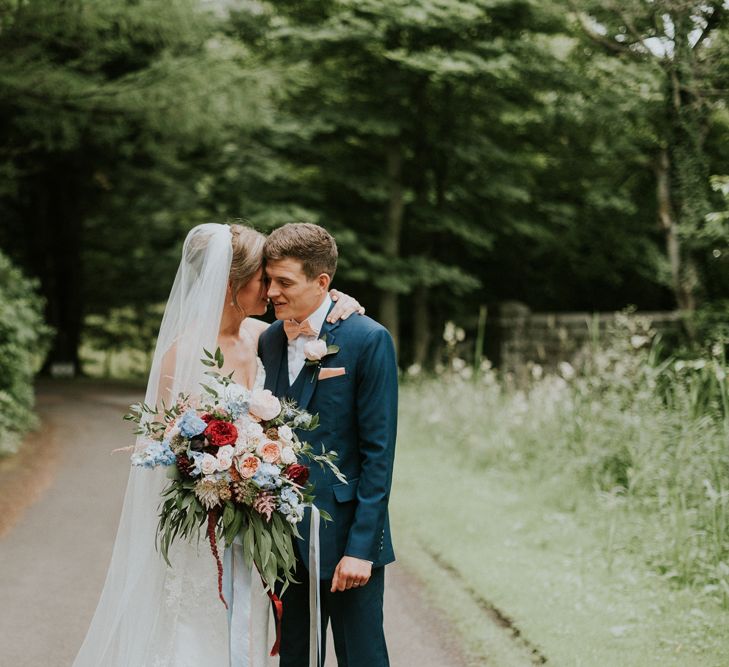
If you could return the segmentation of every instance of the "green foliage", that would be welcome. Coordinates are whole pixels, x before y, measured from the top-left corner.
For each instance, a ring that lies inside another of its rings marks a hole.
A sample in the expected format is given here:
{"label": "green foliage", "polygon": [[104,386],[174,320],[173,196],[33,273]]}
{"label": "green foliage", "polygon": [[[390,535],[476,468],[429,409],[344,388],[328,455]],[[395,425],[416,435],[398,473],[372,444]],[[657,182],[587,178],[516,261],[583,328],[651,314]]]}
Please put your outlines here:
{"label": "green foliage", "polygon": [[39,295],[37,281],[27,279],[9,260],[4,254],[0,253],[0,455],[16,451],[24,434],[38,424],[33,413],[34,395],[33,386],[34,376],[51,340],[51,329],[45,325],[43,317],[44,301]]}
{"label": "green foliage", "polygon": [[628,549],[648,561],[659,575],[678,586],[697,590],[729,607],[729,445],[729,389],[723,347],[693,358],[664,357],[647,321],[626,317],[613,335],[587,351],[578,369],[562,363],[560,375],[535,379],[529,387],[517,389],[488,369],[468,380],[453,374],[439,378],[437,391],[425,380],[413,400],[425,401],[429,391],[436,399],[421,410],[435,431],[445,424],[458,453],[475,465],[523,471],[538,481],[548,480],[562,489],[559,501],[564,508],[579,502],[579,494],[587,490],[616,510],[612,530],[617,532],[606,553],[608,562],[615,556],[614,549]]}
{"label": "green foliage", "polygon": [[[21,265],[40,278],[50,303],[71,304],[50,314],[62,335],[52,357],[73,360],[82,332],[112,350],[123,335],[142,351],[133,320],[165,298],[186,231],[197,223],[245,218],[264,231],[294,219],[322,223],[335,233],[342,253],[337,285],[355,293],[402,341],[400,359],[426,364],[434,357],[435,339],[419,332],[437,331],[448,318],[464,325],[475,317],[476,305],[519,299],[536,309],[619,309],[630,303],[654,310],[727,298],[726,225],[721,177],[709,174],[727,174],[729,123],[722,95],[729,74],[726,12],[713,3],[504,0],[326,0],[238,3],[212,13],[193,0],[130,3],[37,1],[0,4],[2,61],[0,72],[0,190],[1,242]],[[662,156],[667,159],[668,198],[680,247],[673,264],[660,218],[657,175]]]}

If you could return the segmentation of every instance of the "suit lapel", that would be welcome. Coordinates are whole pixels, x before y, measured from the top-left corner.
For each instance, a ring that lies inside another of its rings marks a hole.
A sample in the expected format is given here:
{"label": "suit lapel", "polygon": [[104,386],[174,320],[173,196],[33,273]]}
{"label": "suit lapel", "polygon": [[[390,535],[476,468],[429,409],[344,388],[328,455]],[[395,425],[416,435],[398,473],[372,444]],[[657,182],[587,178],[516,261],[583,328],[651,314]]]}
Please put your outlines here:
{"label": "suit lapel", "polygon": [[[304,383],[298,403],[301,409],[306,410],[311,401],[318,383],[318,377],[319,365],[305,365],[301,373],[305,373]],[[339,326],[340,320],[334,323],[324,322],[319,337],[326,336],[327,345],[333,344],[336,337],[336,331]]]}

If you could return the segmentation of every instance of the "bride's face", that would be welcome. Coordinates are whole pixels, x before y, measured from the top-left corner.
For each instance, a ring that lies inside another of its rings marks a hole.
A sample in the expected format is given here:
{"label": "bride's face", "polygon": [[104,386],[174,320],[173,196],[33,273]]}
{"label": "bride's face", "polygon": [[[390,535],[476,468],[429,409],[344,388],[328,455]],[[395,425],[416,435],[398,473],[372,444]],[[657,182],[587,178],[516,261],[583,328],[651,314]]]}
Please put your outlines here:
{"label": "bride's face", "polygon": [[238,304],[245,313],[250,316],[259,316],[265,314],[268,304],[263,268],[261,266],[248,283],[237,292],[237,300]]}

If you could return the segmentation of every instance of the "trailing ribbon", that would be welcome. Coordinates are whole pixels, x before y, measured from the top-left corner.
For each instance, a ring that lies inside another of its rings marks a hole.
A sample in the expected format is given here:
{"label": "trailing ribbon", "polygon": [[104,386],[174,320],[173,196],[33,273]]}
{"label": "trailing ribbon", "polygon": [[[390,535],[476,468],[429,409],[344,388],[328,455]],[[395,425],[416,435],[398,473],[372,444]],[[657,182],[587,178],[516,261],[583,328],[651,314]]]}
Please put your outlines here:
{"label": "trailing ribbon", "polygon": [[276,622],[276,638],[270,653],[271,658],[279,655],[281,640],[281,630],[283,611],[283,604],[279,597],[274,593],[268,589],[267,594],[274,606]]}
{"label": "trailing ribbon", "polygon": [[321,654],[321,625],[320,602],[320,551],[319,536],[320,514],[316,506],[312,504],[311,511],[309,549],[309,601],[310,631],[309,646],[310,650],[309,667],[318,667]]}
{"label": "trailing ribbon", "polygon": [[[266,649],[268,633],[268,620],[270,611],[269,598],[273,605],[276,619],[276,639],[269,656],[278,656],[281,642],[281,627],[283,612],[283,601],[272,591],[266,591],[263,581],[261,586],[253,585],[253,569],[245,565],[242,542],[237,536],[233,544],[224,551],[222,592],[229,602],[228,611],[230,658],[230,667],[267,667]],[[320,511],[312,504],[311,511],[308,563],[309,577],[310,646],[309,667],[320,667],[321,646],[320,585],[320,550],[319,537]]]}
{"label": "trailing ribbon", "polygon": [[244,559],[242,541],[237,537],[232,545],[224,552],[224,568],[223,587],[226,598],[230,601],[228,612],[230,660],[230,667],[266,667],[268,663],[266,646],[268,642],[268,620],[270,613],[269,601],[253,572],[252,568],[247,566]]}

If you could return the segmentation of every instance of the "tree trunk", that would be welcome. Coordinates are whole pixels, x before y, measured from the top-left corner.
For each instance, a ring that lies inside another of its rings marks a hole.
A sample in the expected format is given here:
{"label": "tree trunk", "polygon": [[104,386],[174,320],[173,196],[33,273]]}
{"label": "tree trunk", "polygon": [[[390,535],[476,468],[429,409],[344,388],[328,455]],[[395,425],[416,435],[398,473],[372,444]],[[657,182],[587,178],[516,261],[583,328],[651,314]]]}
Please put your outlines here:
{"label": "tree trunk", "polygon": [[695,309],[693,269],[691,265],[684,266],[681,249],[681,244],[678,232],[678,224],[674,211],[671,196],[670,161],[667,149],[662,149],[655,164],[657,206],[659,222],[664,234],[666,246],[666,251],[671,273],[672,286],[677,304],[680,310],[691,314]]}
{"label": "tree trunk", "polygon": [[413,299],[413,359],[414,363],[422,367],[429,365],[428,361],[431,339],[430,314],[428,300],[428,288],[420,286],[414,290]]}
{"label": "tree trunk", "polygon": [[74,170],[67,165],[65,169],[51,169],[39,183],[40,187],[33,195],[37,197],[34,234],[36,240],[37,270],[47,302],[46,320],[56,331],[51,350],[42,371],[49,372],[53,364],[71,364],[74,376],[81,372],[78,350],[80,343],[82,323],[82,287],[81,232],[82,226],[80,210],[76,200],[78,190],[73,182],[73,177],[67,178],[65,174]]}
{"label": "tree trunk", "polygon": [[[402,229],[404,207],[402,177],[402,152],[399,145],[394,144],[388,149],[387,160],[387,169],[389,188],[389,200],[386,221],[386,226],[383,234],[382,247],[383,254],[386,259],[394,264],[400,258],[400,241]],[[383,291],[380,306],[380,321],[390,332],[393,338],[396,350],[399,350],[399,328],[398,293],[392,289]]]}

